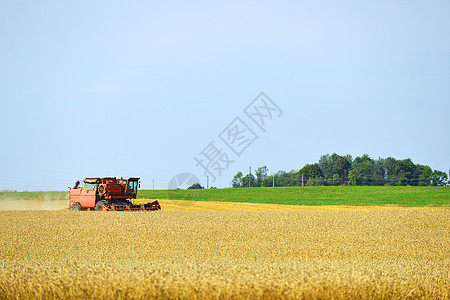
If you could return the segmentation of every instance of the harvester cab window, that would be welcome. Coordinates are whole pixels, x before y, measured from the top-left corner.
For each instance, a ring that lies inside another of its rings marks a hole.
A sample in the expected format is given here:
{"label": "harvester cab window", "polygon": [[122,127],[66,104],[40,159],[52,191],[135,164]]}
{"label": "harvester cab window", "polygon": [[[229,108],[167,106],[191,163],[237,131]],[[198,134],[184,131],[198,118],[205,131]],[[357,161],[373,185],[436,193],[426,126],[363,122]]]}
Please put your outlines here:
{"label": "harvester cab window", "polygon": [[128,187],[127,194],[135,194],[137,193],[138,183],[137,181],[129,181],[129,185]]}
{"label": "harvester cab window", "polygon": [[85,183],[84,186],[84,190],[95,190],[97,186],[97,183]]}

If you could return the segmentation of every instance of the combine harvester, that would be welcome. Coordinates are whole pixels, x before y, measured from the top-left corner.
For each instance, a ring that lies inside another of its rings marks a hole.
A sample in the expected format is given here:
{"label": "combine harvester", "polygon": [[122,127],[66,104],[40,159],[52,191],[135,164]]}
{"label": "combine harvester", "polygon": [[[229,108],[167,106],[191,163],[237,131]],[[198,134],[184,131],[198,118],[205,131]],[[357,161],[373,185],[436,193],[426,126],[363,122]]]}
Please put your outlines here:
{"label": "combine harvester", "polygon": [[84,187],[80,187],[80,181],[76,182],[74,187],[70,189],[69,200],[69,209],[76,211],[86,210],[107,211],[138,211],[161,210],[161,207],[158,201],[140,205],[136,205],[131,202],[132,199],[136,199],[137,191],[140,186],[139,178],[127,177],[105,177],[103,178],[86,178],[84,181]]}

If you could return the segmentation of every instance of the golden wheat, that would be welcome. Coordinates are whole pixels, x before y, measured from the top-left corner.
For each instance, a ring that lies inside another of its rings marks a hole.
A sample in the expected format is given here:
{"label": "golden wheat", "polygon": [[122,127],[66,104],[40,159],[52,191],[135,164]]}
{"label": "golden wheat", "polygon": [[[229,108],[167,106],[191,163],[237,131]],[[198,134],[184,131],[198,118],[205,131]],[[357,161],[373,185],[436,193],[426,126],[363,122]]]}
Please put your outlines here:
{"label": "golden wheat", "polygon": [[277,298],[300,299],[320,298],[324,299],[351,298],[377,299],[382,298],[420,298],[449,299],[450,277],[450,211],[447,207],[437,209],[313,212],[188,212],[172,211],[127,213],[111,212],[28,211],[0,212],[0,299],[53,299],[68,298],[97,299],[101,298],[128,299],[168,298],[205,299],[257,299]]}
{"label": "golden wheat", "polygon": [[[197,211],[238,212],[327,212],[350,211],[369,211],[392,210],[420,210],[427,209],[424,207],[412,207],[390,206],[360,206],[338,205],[322,205],[318,206],[296,205],[269,204],[253,203],[227,202],[199,201],[177,200],[158,199],[164,211]],[[154,199],[139,199],[134,201],[137,203],[143,204],[154,201]],[[66,208],[68,204],[64,203],[64,208]],[[0,203],[0,211],[1,209],[1,201]]]}

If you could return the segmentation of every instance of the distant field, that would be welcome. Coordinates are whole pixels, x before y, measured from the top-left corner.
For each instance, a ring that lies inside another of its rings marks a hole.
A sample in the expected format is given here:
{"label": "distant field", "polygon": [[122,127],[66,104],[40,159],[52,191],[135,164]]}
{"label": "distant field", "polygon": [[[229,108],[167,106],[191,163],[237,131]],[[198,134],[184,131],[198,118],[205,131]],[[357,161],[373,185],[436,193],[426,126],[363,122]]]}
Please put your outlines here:
{"label": "distant field", "polygon": [[[400,206],[450,206],[450,187],[397,187],[342,186],[338,187],[281,187],[255,188],[192,190],[142,190],[138,192],[138,199],[158,199],[197,201],[232,202],[257,203],[293,205],[346,205],[379,206],[391,205]],[[68,199],[68,192],[0,192],[0,200],[34,200],[47,201]]]}
{"label": "distant field", "polygon": [[138,198],[153,199],[168,199],[197,201],[236,202],[259,203],[293,205],[351,205],[374,206],[394,205],[401,206],[450,206],[450,187],[396,187],[342,186],[337,187],[283,187],[223,189],[193,190],[143,190],[138,192]]}

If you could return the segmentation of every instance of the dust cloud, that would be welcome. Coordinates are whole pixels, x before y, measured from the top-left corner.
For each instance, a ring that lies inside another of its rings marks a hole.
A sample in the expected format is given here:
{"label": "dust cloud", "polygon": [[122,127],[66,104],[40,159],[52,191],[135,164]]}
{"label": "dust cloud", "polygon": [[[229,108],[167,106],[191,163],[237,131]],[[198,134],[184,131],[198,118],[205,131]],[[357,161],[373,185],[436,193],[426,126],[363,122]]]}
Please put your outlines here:
{"label": "dust cloud", "polygon": [[28,200],[6,199],[2,199],[0,202],[0,211],[13,210],[63,210],[68,208],[68,200],[48,200],[44,199],[34,200]]}

